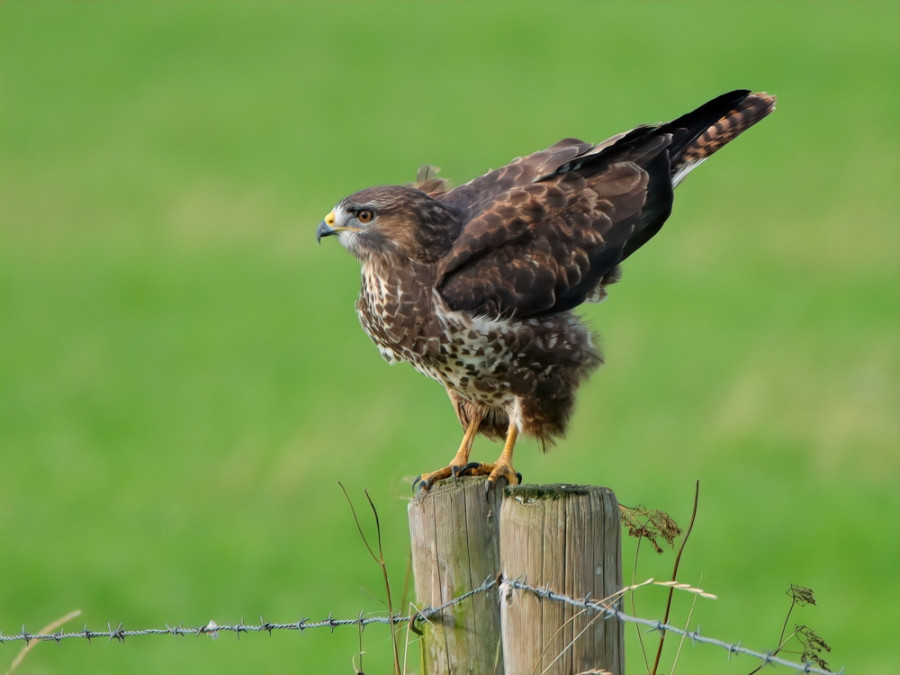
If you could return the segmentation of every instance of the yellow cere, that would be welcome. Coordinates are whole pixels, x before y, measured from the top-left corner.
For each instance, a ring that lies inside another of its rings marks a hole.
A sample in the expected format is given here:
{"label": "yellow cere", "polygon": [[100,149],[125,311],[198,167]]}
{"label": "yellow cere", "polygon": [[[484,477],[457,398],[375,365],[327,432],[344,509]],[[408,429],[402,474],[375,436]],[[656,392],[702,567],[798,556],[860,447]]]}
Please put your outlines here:
{"label": "yellow cere", "polygon": [[330,227],[334,226],[335,219],[334,212],[332,211],[326,216],[324,220],[326,224]]}

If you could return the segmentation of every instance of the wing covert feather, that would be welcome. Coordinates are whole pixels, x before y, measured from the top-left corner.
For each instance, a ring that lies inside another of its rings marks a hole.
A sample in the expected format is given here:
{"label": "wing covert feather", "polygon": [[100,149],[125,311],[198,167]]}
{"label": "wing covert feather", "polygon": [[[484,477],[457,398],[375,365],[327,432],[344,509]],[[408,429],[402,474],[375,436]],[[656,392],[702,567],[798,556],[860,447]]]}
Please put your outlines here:
{"label": "wing covert feather", "polygon": [[574,138],[566,138],[543,150],[513,160],[506,165],[476,178],[452,190],[443,197],[442,201],[454,207],[465,209],[471,217],[475,217],[493,203],[495,199],[517,186],[526,185],[553,171],[563,164],[587,153],[593,152],[597,146]]}
{"label": "wing covert feather", "polygon": [[522,318],[539,314],[563,311],[581,303],[619,262],[627,240],[632,235],[647,199],[648,173],[634,162],[611,164],[605,171],[589,179],[573,171],[510,190],[491,206],[466,224],[450,251],[441,261],[439,291],[450,308],[488,316],[513,316]]}

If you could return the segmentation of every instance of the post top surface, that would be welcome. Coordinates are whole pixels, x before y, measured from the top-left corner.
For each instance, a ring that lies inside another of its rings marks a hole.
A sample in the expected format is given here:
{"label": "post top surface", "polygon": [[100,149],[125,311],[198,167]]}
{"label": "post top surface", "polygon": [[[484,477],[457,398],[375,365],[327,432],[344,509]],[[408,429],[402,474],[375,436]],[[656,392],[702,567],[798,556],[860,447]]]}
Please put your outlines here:
{"label": "post top surface", "polygon": [[550,484],[544,485],[524,484],[526,485],[507,486],[504,490],[504,496],[525,500],[552,500],[574,495],[587,495],[593,493],[603,494],[612,492],[610,488],[598,486],[566,484]]}

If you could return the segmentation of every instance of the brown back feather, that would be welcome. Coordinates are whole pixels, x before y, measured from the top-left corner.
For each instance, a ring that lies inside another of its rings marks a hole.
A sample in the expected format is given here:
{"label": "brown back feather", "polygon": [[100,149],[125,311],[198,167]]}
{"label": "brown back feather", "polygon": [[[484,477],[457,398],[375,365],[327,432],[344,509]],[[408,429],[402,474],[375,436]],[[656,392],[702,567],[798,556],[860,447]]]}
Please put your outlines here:
{"label": "brown back feather", "polygon": [[456,240],[440,262],[438,289],[450,308],[488,316],[514,316],[518,318],[570,310],[595,293],[621,261],[653,237],[671,212],[673,186],[687,171],[768,114],[774,108],[774,97],[740,90],[719,97],[668,124],[639,127],[594,146],[569,138],[543,151],[515,161],[451,191],[442,199],[469,215]]}

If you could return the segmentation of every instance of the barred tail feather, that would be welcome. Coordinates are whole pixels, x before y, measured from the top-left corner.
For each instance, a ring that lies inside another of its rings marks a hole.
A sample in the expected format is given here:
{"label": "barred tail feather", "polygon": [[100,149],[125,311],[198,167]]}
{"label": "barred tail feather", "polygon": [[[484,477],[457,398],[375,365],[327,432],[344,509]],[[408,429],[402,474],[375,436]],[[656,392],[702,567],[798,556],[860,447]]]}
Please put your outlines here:
{"label": "barred tail feather", "polygon": [[[754,94],[747,91],[735,91],[718,98],[695,111],[665,126],[673,129],[673,134],[677,138],[679,132],[694,131],[696,135],[688,137],[680,148],[674,148],[671,157],[672,186],[677,186],[689,172],[698,166],[716,151],[771,113],[775,108],[776,97],[763,92]],[[730,106],[711,123],[696,119],[702,114],[711,112],[708,107],[723,104]],[[701,130],[697,132],[696,122],[701,122]]]}

